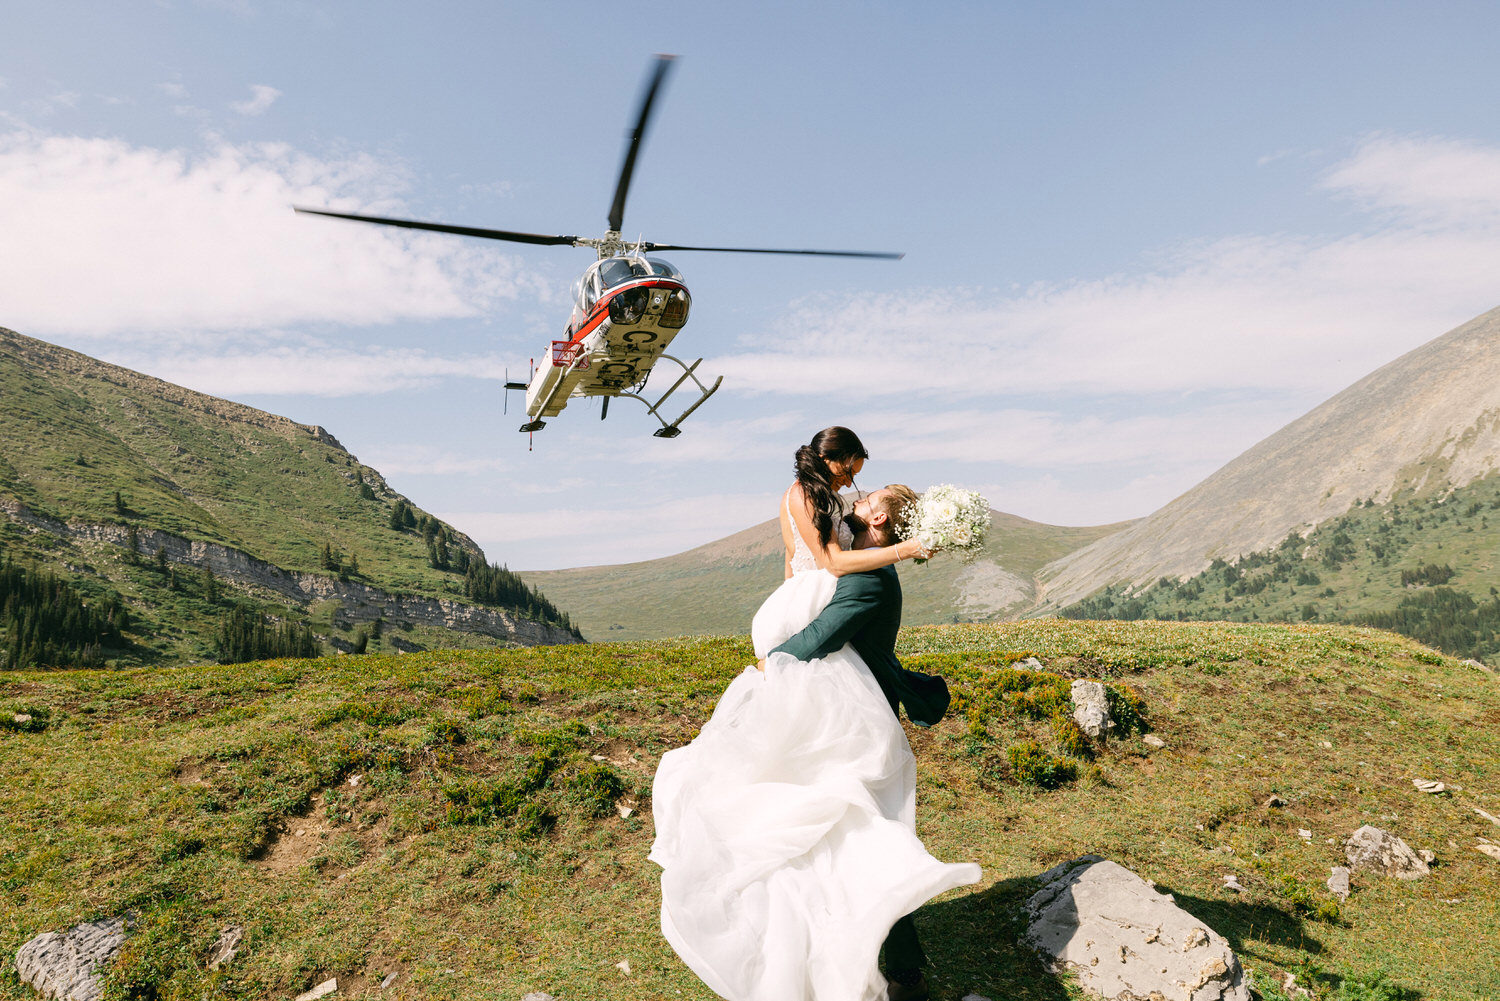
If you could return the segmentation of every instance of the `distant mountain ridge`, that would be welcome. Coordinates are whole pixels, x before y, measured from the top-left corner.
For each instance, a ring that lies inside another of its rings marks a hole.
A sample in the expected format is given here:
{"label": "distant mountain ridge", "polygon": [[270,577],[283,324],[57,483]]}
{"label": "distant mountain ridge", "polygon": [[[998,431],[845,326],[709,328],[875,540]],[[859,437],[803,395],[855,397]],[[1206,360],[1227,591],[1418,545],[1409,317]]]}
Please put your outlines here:
{"label": "distant mountain ridge", "polygon": [[354,646],[351,630],[358,623],[389,625],[386,647],[577,641],[567,628],[465,597],[465,569],[487,568],[483,551],[468,537],[415,508],[373,469],[360,463],[326,430],[188,389],[0,328],[0,545],[9,557],[37,561],[98,594],[119,593],[159,638],[155,655],[200,656],[223,603],[215,598],[220,587],[314,625],[332,647]]}
{"label": "distant mountain ridge", "polygon": [[1161,577],[1188,577],[1202,572],[1216,559],[1233,561],[1240,555],[1272,549],[1291,532],[1303,533],[1369,499],[1380,505],[1405,492],[1439,493],[1474,482],[1500,469],[1500,309],[1492,310],[1385,365],[1243,453],[1182,496],[1125,529],[1059,558],[1040,570],[1041,590],[1029,614],[1054,612],[1111,585],[1142,586]]}
{"label": "distant mountain ridge", "polygon": [[[784,556],[778,521],[774,518],[737,533],[673,556],[627,564],[519,573],[566,609],[590,641],[651,639],[682,635],[735,635],[749,633],[752,615],[766,597],[784,578]],[[1079,528],[1050,526],[993,510],[987,546],[970,564],[949,553],[920,566],[907,562],[899,565],[904,597],[903,623],[909,625],[1009,618],[1035,601],[1034,571],[1058,556],[1120,529],[1122,524]]]}

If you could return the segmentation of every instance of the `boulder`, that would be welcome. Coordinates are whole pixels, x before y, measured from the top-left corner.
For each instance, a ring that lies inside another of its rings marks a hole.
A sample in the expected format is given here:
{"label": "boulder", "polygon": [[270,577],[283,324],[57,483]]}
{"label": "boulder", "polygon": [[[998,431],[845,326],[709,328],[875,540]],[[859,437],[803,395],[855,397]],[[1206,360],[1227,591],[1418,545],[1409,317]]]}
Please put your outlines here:
{"label": "boulder", "polygon": [[1107,730],[1115,725],[1109,716],[1107,692],[1103,684],[1083,679],[1072,681],[1070,693],[1074,706],[1073,717],[1085,734],[1092,739],[1101,740],[1106,736]]}
{"label": "boulder", "polygon": [[1430,874],[1429,866],[1402,839],[1372,825],[1365,825],[1353,833],[1344,843],[1345,855],[1352,869],[1369,869],[1404,880],[1418,879]]}
{"label": "boulder", "polygon": [[209,970],[216,970],[233,960],[237,953],[239,945],[243,939],[244,929],[238,926],[230,926],[223,929],[219,938],[210,954],[208,966]]}
{"label": "boulder", "polygon": [[43,933],[23,944],[17,952],[15,962],[17,974],[45,998],[67,1001],[97,1001],[103,989],[101,971],[115,956],[125,941],[128,924],[125,917],[115,917],[80,924],[62,933]]}
{"label": "boulder", "polygon": [[1331,867],[1331,874],[1326,883],[1329,891],[1341,901],[1347,900],[1351,892],[1351,872],[1349,868],[1342,866]]}
{"label": "boulder", "polygon": [[1039,953],[1053,973],[1072,971],[1084,989],[1108,999],[1158,998],[1162,1001],[1249,1001],[1250,995],[1241,966],[1227,941],[1128,869],[1093,854],[1057,866],[1038,877],[1042,887],[1025,904],[1029,922],[1021,942]]}

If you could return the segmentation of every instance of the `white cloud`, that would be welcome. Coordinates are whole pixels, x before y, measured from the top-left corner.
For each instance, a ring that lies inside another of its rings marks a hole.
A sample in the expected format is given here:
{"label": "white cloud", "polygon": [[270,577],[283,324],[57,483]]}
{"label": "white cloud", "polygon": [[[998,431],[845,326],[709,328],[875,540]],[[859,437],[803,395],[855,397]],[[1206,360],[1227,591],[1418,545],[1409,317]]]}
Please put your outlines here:
{"label": "white cloud", "polygon": [[1033,288],[1017,294],[989,289],[939,290],[800,301],[781,327],[755,336],[751,350],[710,360],[734,391],[871,397],[942,392],[949,397],[1002,397],[1018,393],[1131,394],[1228,389],[1324,394],[1346,385],[1380,364],[1494,305],[1500,295],[1494,276],[1500,272],[1500,150],[1440,140],[1368,140],[1323,180],[1324,187],[1384,210],[1373,229],[1334,239],[1250,234],[1179,248],[1152,271]]}
{"label": "white cloud", "polygon": [[231,103],[230,108],[240,114],[248,116],[257,116],[263,114],[283,93],[279,90],[271,86],[255,84],[250,87],[252,95],[249,99]]}
{"label": "white cloud", "polygon": [[186,98],[188,94],[186,87],[179,81],[166,81],[156,85],[158,90],[165,95],[171,98],[180,100]]}
{"label": "white cloud", "polygon": [[6,324],[27,333],[101,335],[153,330],[250,330],[318,321],[355,325],[472,316],[519,291],[514,259],[478,242],[293,214],[292,204],[392,213],[407,177],[371,157],[316,158],[281,144],[234,145],[222,142],[196,152],[136,146],[114,140],[61,137],[22,131],[0,136],[0,274],[0,296]]}
{"label": "white cloud", "polygon": [[546,569],[597,564],[599,552],[610,553],[610,563],[652,559],[690,549],[775,517],[779,493],[774,491],[743,494],[713,494],[678,498],[655,505],[584,507],[553,506],[544,510],[523,512],[433,512],[437,517],[469,535],[494,559],[505,559],[504,553],[515,551],[518,543],[528,553],[545,547],[547,555],[513,569]]}
{"label": "white cloud", "polygon": [[993,462],[1030,469],[1057,469],[1179,462],[1186,458],[1195,465],[1204,457],[1233,455],[1257,442],[1280,426],[1258,401],[1224,405],[1213,404],[1193,409],[1188,420],[1177,414],[1144,414],[1114,418],[1090,414],[1016,409],[942,409],[927,411],[869,410],[850,419],[875,459],[905,462],[941,462],[973,465]]}
{"label": "white cloud", "polygon": [[1353,157],[1338,165],[1324,177],[1323,187],[1359,200],[1372,208],[1391,210],[1412,223],[1469,228],[1476,226],[1493,227],[1500,219],[1500,149],[1460,140],[1378,134],[1365,139]]}

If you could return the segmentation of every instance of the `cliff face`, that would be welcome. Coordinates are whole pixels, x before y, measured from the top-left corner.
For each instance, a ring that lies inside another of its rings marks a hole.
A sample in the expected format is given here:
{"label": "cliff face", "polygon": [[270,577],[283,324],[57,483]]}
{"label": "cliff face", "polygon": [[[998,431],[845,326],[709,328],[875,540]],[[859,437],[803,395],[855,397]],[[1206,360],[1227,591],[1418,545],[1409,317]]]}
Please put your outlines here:
{"label": "cliff face", "polygon": [[[18,544],[11,554],[120,593],[149,620],[158,608],[166,631],[182,637],[176,655],[191,655],[194,639],[223,612],[208,601],[191,610],[172,592],[171,575],[141,576],[122,551],[133,532],[141,556],[163,553],[169,564],[208,568],[222,581],[303,616],[317,605],[319,624],[331,627],[380,618],[455,633],[448,638],[428,633],[424,643],[464,643],[462,634],[521,644],[577,642],[570,632],[504,610],[458,600],[464,568],[487,561],[473,540],[418,509],[322,428],[196,392],[0,328],[0,513],[21,532],[0,533]],[[332,573],[324,566],[329,552],[347,569],[357,560],[358,572]],[[198,616],[192,622],[168,620],[186,614]]]}
{"label": "cliff face", "polygon": [[1035,612],[1059,609],[1111,583],[1143,584],[1163,576],[1182,577],[1202,572],[1216,557],[1229,560],[1274,546],[1292,532],[1302,533],[1368,499],[1380,504],[1405,491],[1440,492],[1463,486],[1500,469],[1500,311],[1495,309],[1389,363],[1245,452],[1173,502],[1127,528],[1052,562],[1041,571],[1042,589]]}

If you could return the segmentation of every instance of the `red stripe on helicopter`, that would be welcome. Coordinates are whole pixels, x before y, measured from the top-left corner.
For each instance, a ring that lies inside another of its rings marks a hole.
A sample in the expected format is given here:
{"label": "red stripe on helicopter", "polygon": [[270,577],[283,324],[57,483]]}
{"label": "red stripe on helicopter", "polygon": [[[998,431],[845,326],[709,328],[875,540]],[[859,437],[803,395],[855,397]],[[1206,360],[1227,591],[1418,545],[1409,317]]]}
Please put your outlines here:
{"label": "red stripe on helicopter", "polygon": [[638,288],[662,288],[686,291],[686,285],[674,280],[658,278],[650,278],[626,283],[613,287],[597,300],[589,318],[571,338],[571,342],[579,342],[594,330],[608,315],[608,304],[615,298],[624,292]]}

